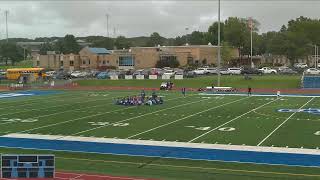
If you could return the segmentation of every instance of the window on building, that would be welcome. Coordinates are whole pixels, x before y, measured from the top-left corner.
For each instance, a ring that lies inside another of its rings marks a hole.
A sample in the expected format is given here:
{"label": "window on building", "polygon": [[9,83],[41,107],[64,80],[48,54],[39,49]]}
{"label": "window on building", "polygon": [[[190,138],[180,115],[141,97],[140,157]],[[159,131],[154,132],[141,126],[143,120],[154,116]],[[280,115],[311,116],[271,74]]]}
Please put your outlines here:
{"label": "window on building", "polygon": [[70,66],[74,66],[74,61],[70,61]]}
{"label": "window on building", "polygon": [[104,59],[102,63],[104,66],[106,63],[106,61]]}
{"label": "window on building", "polygon": [[85,59],[84,61],[83,59],[82,64],[85,65],[86,63]]}
{"label": "window on building", "polygon": [[91,63],[89,58],[88,64],[90,65]]}
{"label": "window on building", "polygon": [[63,61],[60,61],[60,66],[63,66]]}
{"label": "window on building", "polygon": [[119,59],[119,66],[134,66],[134,60],[133,56],[120,56]]}
{"label": "window on building", "polygon": [[109,60],[107,60],[107,64],[109,64]]}
{"label": "window on building", "polygon": [[177,57],[172,55],[164,55],[160,56],[160,58],[161,61],[166,61],[177,60]]}
{"label": "window on building", "polygon": [[188,57],[187,60],[187,64],[192,65],[193,63],[193,57]]}
{"label": "window on building", "polygon": [[36,66],[40,66],[40,61],[37,61],[36,64]]}

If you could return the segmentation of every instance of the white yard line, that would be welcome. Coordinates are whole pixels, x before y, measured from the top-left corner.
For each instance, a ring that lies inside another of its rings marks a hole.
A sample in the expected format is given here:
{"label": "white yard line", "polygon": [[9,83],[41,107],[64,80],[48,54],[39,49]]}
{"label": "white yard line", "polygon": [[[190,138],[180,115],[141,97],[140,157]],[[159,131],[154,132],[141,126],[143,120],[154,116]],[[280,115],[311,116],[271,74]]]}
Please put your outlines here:
{"label": "white yard line", "polygon": [[207,132],[200,135],[189,141],[187,142],[193,142],[198,139],[218,129],[242,117],[252,112],[261,108],[278,100],[279,99],[275,99],[275,100],[269,102],[262,105],[247,112],[230,120],[230,121],[224,123],[218,126]]}
{"label": "white yard line", "polygon": [[[47,125],[34,128],[22,131],[19,133],[29,132],[35,130],[44,128],[58,125],[67,123],[80,120],[87,118],[93,117],[106,114],[110,113],[124,110],[132,108],[136,108],[136,106],[132,106],[130,107],[117,109],[117,110],[110,111],[102,113],[98,113],[93,115],[86,116],[79,118],[73,119],[66,121],[61,122]],[[168,101],[182,98],[184,97],[177,97],[179,98],[175,98],[167,100]]]}
{"label": "white yard line", "polygon": [[[284,121],[277,127],[267,136],[261,141],[256,145],[259,146],[263,143],[271,136],[280,128],[289,120],[292,118],[290,117],[292,117],[298,112],[295,112],[292,114]],[[302,105],[299,109],[302,109],[304,107],[316,97],[314,97],[309,100],[309,101]]]}
{"label": "white yard line", "polygon": [[156,113],[168,110],[173,109],[184,106],[197,103],[208,100],[209,99],[205,99],[205,100],[196,101],[183,104],[182,104],[175,106],[159,110],[148,113],[141,115],[129,118],[119,121],[113,123],[98,127],[94,128],[93,128],[79,132],[71,135],[72,136],[81,134],[87,132],[91,131],[105,127],[112,125],[116,123],[126,122],[132,120],[132,119],[136,119],[142,117]]}
{"label": "white yard line", "polygon": [[[1,114],[0,117],[3,116],[16,114],[20,113],[33,111],[36,110],[43,110],[59,107],[69,106],[77,104],[86,103],[99,101],[104,100],[108,100],[108,98],[104,99],[100,99],[102,98],[98,99],[85,101],[75,102],[77,103],[71,103],[60,105],[51,106],[43,108],[31,109],[26,110],[22,111],[18,111],[10,113],[5,114]],[[42,102],[37,102],[41,104],[42,107],[44,105],[40,103]],[[81,98],[77,98],[75,99],[79,99]]]}
{"label": "white yard line", "polygon": [[[46,117],[54,115],[61,114],[68,112],[78,111],[79,110],[93,108],[102,106],[106,106],[106,104],[102,104],[100,105],[90,106],[83,108],[73,109],[71,110],[61,111],[54,113],[43,115],[32,117],[33,118],[39,118]],[[0,123],[0,125],[15,123],[18,123],[16,122],[7,122],[3,123]],[[113,98],[107,98],[103,100],[109,100]]]}
{"label": "white yard line", "polygon": [[215,109],[231,104],[248,98],[247,96],[246,98],[242,98],[234,101],[219,105],[220,106],[217,106],[204,110],[194,114],[187,116],[184,117],[168,123],[164,124],[148,130],[142,132],[128,137],[127,139],[129,139],[140,135],[146,133],[160,128],[166,126],[183,120],[189,118],[206,112],[211,110]]}

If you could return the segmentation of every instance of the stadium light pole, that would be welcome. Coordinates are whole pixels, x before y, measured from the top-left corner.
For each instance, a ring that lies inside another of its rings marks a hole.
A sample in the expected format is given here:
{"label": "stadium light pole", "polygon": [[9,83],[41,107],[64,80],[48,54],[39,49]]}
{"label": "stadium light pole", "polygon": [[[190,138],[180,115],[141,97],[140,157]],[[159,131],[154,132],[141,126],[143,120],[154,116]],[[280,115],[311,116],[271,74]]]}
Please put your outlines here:
{"label": "stadium light pole", "polygon": [[220,24],[220,7],[221,3],[220,0],[218,0],[218,56],[217,60],[218,66],[217,64],[218,69],[217,67],[218,72],[217,70],[218,75],[217,86],[220,87],[221,83],[221,74],[220,70],[221,66],[221,49],[220,42],[221,44],[220,40],[221,36],[220,35],[221,31],[220,27],[221,29]]}
{"label": "stadium light pole", "polygon": [[9,11],[7,10],[5,10],[5,14],[6,24],[6,40],[8,44],[8,15]]}
{"label": "stadium light pole", "polygon": [[109,37],[109,14],[107,12],[106,16],[107,22],[107,37]]}

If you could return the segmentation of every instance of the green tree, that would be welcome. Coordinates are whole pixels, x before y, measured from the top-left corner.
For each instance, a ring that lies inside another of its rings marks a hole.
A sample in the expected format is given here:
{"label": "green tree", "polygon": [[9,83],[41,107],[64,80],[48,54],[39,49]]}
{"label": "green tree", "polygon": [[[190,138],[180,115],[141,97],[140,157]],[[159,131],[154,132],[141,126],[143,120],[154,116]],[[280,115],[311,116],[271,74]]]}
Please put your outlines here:
{"label": "green tree", "polygon": [[[208,31],[209,32],[205,33],[205,39],[206,43],[210,43],[209,42],[214,45],[217,45],[218,43],[218,22],[214,22],[210,27],[209,25]],[[220,29],[221,33],[220,37],[222,42],[224,41],[224,25],[225,25],[222,21],[220,24]]]}
{"label": "green tree", "polygon": [[161,36],[160,35],[159,33],[155,32],[151,34],[149,39],[146,44],[146,46],[153,47],[157,46],[158,45],[164,45],[165,38]]}
{"label": "green tree", "polygon": [[39,48],[40,52],[38,52],[42,55],[46,55],[47,53],[47,51],[54,51],[55,50],[53,46],[51,46],[53,45],[47,42],[45,43],[40,45],[40,50]]}
{"label": "green tree", "polygon": [[93,46],[95,47],[99,47],[109,49],[113,49],[114,47],[114,40],[111,38],[107,37],[103,38],[105,37],[101,38],[100,39],[93,42]]}
{"label": "green tree", "polygon": [[119,36],[115,39],[115,43],[114,43],[117,48],[117,49],[121,49],[126,48],[127,50],[130,46],[131,48],[131,42],[127,40],[127,38],[123,36]]}
{"label": "green tree", "polygon": [[3,62],[4,60],[7,66],[8,64],[8,63],[10,60],[13,66],[15,63],[23,60],[23,49],[15,44],[16,43],[1,43],[0,46],[1,51],[0,49],[1,56],[3,60]]}
{"label": "green tree", "polygon": [[203,45],[208,43],[207,41],[206,43],[205,34],[205,33],[198,31],[193,31],[188,38],[188,40],[189,44],[194,45]]}
{"label": "green tree", "polygon": [[63,40],[63,51],[61,51],[65,54],[69,54],[71,53],[78,54],[79,50],[80,52],[80,47],[75,38],[73,35],[66,35]]}

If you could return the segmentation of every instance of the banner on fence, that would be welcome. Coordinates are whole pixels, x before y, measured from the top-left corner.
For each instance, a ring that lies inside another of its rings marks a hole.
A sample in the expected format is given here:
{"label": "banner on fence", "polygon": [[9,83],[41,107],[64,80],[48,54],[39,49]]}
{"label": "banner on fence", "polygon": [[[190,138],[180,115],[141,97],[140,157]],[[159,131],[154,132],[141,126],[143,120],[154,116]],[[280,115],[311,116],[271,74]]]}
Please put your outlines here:
{"label": "banner on fence", "polygon": [[175,75],[175,79],[183,79],[183,75]]}
{"label": "banner on fence", "polygon": [[125,79],[133,79],[133,76],[131,75],[125,75]]}
{"label": "banner on fence", "polygon": [[169,75],[162,75],[162,79],[167,80],[168,80],[172,77]]}
{"label": "banner on fence", "polygon": [[149,75],[149,79],[157,79],[157,75]]}
{"label": "banner on fence", "polygon": [[144,75],[136,75],[136,79],[140,79],[143,80],[144,79]]}

